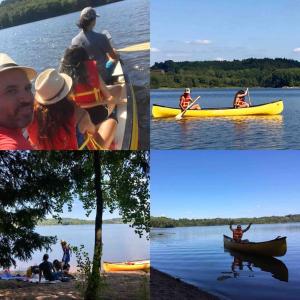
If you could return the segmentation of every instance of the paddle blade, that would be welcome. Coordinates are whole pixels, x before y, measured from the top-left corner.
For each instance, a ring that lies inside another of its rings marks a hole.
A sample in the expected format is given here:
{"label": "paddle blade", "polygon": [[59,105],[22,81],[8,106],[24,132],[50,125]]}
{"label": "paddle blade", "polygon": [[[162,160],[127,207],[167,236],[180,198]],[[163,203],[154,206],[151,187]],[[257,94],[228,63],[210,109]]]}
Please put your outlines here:
{"label": "paddle blade", "polygon": [[182,114],[184,113],[179,113],[181,114],[176,115],[175,119],[177,120],[181,120],[182,118]]}
{"label": "paddle blade", "polygon": [[119,51],[122,52],[128,52],[141,51],[145,51],[150,50],[150,42],[146,42],[138,44],[137,44],[123,48],[117,50]]}

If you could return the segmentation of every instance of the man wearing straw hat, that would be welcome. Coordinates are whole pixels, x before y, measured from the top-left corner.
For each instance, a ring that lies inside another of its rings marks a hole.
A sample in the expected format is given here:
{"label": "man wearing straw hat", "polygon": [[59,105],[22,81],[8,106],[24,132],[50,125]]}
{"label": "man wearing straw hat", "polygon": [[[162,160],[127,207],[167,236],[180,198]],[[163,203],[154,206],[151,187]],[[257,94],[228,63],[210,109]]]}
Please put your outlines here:
{"label": "man wearing straw hat", "polygon": [[97,61],[99,72],[101,76],[106,83],[109,83],[110,77],[111,61],[114,65],[119,58],[119,57],[115,49],[112,47],[108,38],[105,34],[97,33],[93,31],[96,24],[96,18],[100,16],[95,11],[92,7],[86,7],[81,11],[80,18],[77,25],[81,30],[72,40],[72,45],[81,46],[85,48],[90,58]]}
{"label": "man wearing straw hat", "polygon": [[5,53],[0,53],[0,150],[32,150],[30,143],[26,140],[22,134],[22,128],[24,128],[32,121],[34,97],[31,89],[32,87],[31,82],[37,75],[36,71],[32,68],[18,65]]}

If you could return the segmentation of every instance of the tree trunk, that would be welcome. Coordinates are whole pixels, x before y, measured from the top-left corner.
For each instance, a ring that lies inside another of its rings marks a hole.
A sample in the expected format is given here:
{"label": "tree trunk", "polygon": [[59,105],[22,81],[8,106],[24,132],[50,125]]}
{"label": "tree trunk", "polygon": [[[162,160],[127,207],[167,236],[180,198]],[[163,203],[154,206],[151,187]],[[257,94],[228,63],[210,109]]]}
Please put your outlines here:
{"label": "tree trunk", "polygon": [[97,294],[99,290],[100,282],[100,273],[102,250],[102,226],[103,204],[102,189],[102,185],[101,178],[102,180],[101,167],[101,155],[99,151],[93,151],[94,164],[93,162],[95,176],[94,185],[95,183],[96,201],[96,208],[95,231],[95,242],[93,262],[92,273],[88,280],[88,284],[84,299],[87,300],[92,300],[96,299]]}

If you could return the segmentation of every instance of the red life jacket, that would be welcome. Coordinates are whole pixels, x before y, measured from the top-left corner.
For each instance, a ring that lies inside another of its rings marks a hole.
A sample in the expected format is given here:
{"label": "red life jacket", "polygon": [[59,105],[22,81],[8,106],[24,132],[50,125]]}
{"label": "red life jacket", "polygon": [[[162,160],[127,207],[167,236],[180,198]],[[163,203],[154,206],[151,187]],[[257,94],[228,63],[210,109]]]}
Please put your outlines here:
{"label": "red life jacket", "polygon": [[78,150],[77,138],[76,133],[76,124],[75,113],[70,119],[68,123],[69,133],[64,130],[64,128],[60,128],[56,134],[54,139],[51,143],[47,137],[44,138],[39,141],[38,136],[38,124],[37,119],[35,114],[33,121],[27,128],[28,133],[30,142],[34,145],[37,150]]}
{"label": "red life jacket", "polygon": [[246,100],[245,102],[245,98],[240,99],[242,98],[238,98],[236,102],[235,106],[238,107],[245,104]]}
{"label": "red life jacket", "polygon": [[243,233],[242,229],[234,229],[233,232],[233,239],[236,241],[240,241],[242,239]]}
{"label": "red life jacket", "polygon": [[98,70],[96,61],[90,60],[85,62],[84,62],[87,74],[88,74],[88,82],[87,84],[79,83],[75,86],[73,88],[73,93],[71,96],[74,101],[81,107],[91,107],[91,104],[100,104],[100,103],[103,98],[103,96],[100,89],[100,83]]}
{"label": "red life jacket", "polygon": [[190,103],[190,102],[192,99],[189,93],[184,93],[180,98],[180,107],[184,109],[186,109]]}

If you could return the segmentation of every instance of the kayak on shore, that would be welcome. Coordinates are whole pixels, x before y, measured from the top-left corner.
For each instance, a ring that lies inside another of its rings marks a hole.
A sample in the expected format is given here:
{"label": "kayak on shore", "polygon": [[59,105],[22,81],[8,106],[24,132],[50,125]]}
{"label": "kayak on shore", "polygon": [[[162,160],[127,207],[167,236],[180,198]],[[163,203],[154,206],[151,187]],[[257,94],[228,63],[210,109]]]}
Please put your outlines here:
{"label": "kayak on shore", "polygon": [[223,237],[224,244],[224,248],[241,252],[243,252],[256,255],[271,256],[284,256],[287,250],[286,237],[279,237],[273,240],[262,242],[236,242],[231,238],[225,235]]}
{"label": "kayak on shore", "polygon": [[[261,115],[275,115],[279,114],[283,111],[284,107],[282,100],[278,100],[273,102],[257,105],[251,106],[247,108],[206,108],[198,110],[187,110],[184,115],[184,117],[215,117],[238,116]],[[179,108],[170,107],[154,104],[152,107],[152,114],[153,118],[169,118],[174,117],[181,113],[181,109]]]}
{"label": "kayak on shore", "polygon": [[150,260],[145,260],[143,261],[139,261],[119,262],[103,262],[103,268],[105,272],[124,271],[140,271],[138,270],[144,271],[148,271],[150,268]]}

